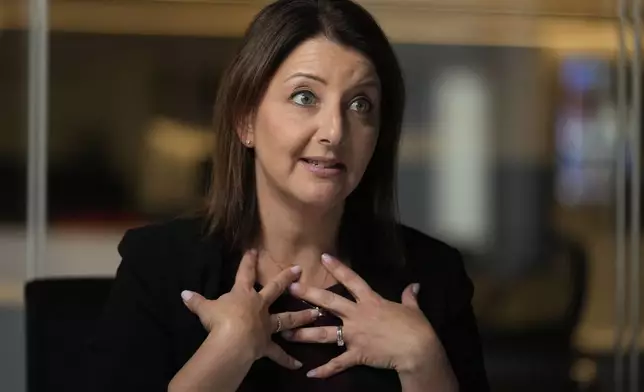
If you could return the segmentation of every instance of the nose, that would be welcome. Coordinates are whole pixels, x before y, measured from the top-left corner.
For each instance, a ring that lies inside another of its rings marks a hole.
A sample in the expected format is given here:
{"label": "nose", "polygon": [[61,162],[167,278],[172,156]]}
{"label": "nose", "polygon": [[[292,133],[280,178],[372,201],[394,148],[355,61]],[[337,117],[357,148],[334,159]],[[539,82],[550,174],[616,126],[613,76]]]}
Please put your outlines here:
{"label": "nose", "polygon": [[330,108],[323,113],[321,113],[321,122],[317,137],[320,144],[335,146],[342,144],[345,136],[345,120],[341,106],[341,105],[334,106],[336,107]]}

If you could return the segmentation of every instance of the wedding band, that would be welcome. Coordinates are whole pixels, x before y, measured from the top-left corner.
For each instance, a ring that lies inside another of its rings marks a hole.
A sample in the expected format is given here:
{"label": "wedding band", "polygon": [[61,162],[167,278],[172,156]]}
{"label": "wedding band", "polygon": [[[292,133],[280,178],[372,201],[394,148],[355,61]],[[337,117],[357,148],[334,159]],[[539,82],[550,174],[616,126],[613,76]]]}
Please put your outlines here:
{"label": "wedding band", "polygon": [[338,325],[336,333],[337,339],[337,345],[340,347],[344,346],[345,344],[343,336],[343,327]]}
{"label": "wedding band", "polygon": [[275,333],[277,333],[281,332],[282,328],[282,324],[281,319],[279,315],[276,315],[277,325],[277,329]]}

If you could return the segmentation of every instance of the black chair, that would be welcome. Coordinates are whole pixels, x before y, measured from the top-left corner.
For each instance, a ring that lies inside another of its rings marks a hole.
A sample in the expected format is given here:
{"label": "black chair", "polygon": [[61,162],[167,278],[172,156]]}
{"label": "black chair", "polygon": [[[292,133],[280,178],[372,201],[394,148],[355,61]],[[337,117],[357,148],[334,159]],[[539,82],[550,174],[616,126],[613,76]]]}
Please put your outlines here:
{"label": "black chair", "polygon": [[27,357],[27,392],[76,391],[75,381],[79,379],[85,344],[100,314],[111,289],[112,278],[60,278],[58,279],[39,279],[27,283],[25,290]]}

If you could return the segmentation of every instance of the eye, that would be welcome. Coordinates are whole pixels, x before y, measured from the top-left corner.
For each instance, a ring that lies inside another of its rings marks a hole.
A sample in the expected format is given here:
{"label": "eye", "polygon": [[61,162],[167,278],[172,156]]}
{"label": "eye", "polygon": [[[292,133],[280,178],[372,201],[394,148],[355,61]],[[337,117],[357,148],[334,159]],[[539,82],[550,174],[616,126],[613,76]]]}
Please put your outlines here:
{"label": "eye", "polygon": [[362,114],[367,113],[371,111],[372,106],[371,102],[367,99],[363,97],[359,98],[358,98],[351,102],[350,109]]}
{"label": "eye", "polygon": [[314,106],[317,102],[317,98],[312,92],[307,90],[302,90],[304,91],[299,91],[293,94],[290,98],[295,104],[302,106]]}

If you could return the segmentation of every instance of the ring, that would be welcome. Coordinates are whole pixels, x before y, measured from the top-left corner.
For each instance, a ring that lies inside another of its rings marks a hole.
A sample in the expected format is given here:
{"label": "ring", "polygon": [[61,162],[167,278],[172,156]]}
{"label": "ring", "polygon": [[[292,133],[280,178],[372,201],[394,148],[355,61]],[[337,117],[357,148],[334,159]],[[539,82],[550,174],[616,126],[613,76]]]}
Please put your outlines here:
{"label": "ring", "polygon": [[337,343],[338,346],[341,347],[345,345],[343,334],[343,328],[342,326],[338,326],[336,331]]}
{"label": "ring", "polygon": [[277,325],[277,329],[275,333],[277,333],[281,332],[282,328],[282,323],[279,315],[276,315]]}

